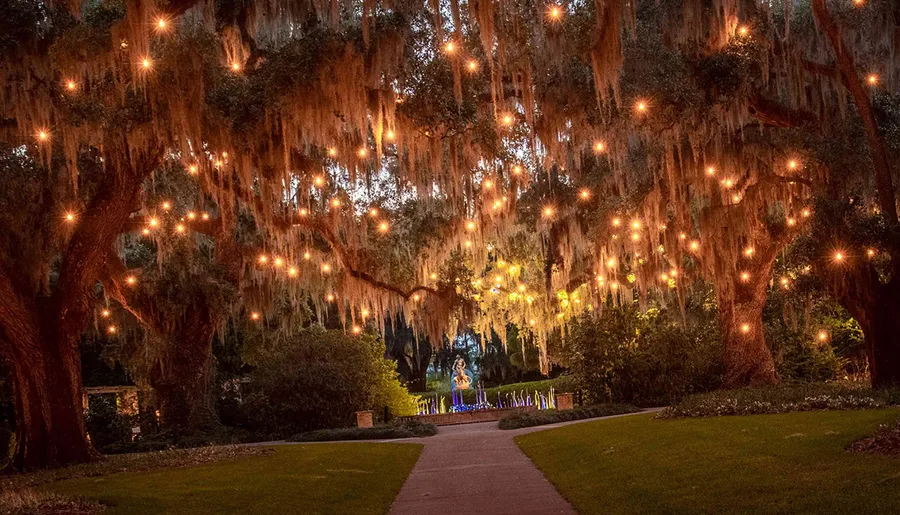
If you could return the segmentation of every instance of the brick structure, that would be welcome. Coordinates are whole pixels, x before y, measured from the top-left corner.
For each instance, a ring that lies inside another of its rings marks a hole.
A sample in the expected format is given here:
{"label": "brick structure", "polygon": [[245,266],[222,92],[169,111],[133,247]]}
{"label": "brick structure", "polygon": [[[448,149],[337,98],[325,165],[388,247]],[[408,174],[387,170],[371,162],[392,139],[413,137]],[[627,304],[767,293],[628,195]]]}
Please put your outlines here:
{"label": "brick structure", "polygon": [[357,427],[362,428],[366,428],[373,427],[373,411],[356,411]]}

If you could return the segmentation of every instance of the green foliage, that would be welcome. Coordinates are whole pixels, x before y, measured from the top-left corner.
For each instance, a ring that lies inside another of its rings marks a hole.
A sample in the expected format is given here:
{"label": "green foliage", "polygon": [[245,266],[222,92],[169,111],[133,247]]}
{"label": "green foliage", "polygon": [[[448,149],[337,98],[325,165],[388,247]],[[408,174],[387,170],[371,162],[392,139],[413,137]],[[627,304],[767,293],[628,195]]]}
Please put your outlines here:
{"label": "green foliage", "polygon": [[85,424],[92,443],[98,449],[105,452],[107,448],[124,445],[131,441],[132,434],[131,429],[134,424],[134,417],[126,416],[119,413],[117,408],[115,396],[111,395],[94,396],[89,404],[88,412],[85,418]]}
{"label": "green foliage", "polygon": [[843,382],[839,383],[800,383],[761,388],[748,388],[719,391],[689,396],[683,399],[679,403],[660,412],[659,418],[696,417],[782,413],[797,411],[861,409],[900,404],[900,392],[893,390],[882,390],[874,391],[868,386],[861,383]]}
{"label": "green foliage", "polygon": [[668,310],[654,308],[642,313],[635,305],[618,308],[606,308],[600,316],[585,316],[577,320],[560,351],[563,355],[577,384],[584,389],[589,402],[628,402],[640,405],[656,405],[669,403],[687,394],[714,389],[720,384],[721,366],[721,354],[714,312],[699,311],[695,320],[689,319],[685,324]]}
{"label": "green foliage", "polygon": [[255,368],[251,375],[252,391],[244,400],[244,410],[249,428],[258,432],[274,435],[290,435],[313,429],[348,426],[352,423],[355,411],[374,409],[378,410],[387,405],[394,415],[410,415],[416,412],[415,398],[409,395],[397,379],[395,363],[384,358],[384,344],[370,335],[354,337],[338,331],[312,326],[295,332],[273,341],[264,341],[248,350],[247,359]]}
{"label": "green foliage", "polygon": [[631,413],[641,411],[636,407],[626,404],[600,404],[592,406],[563,411],[551,410],[524,412],[519,412],[506,416],[499,421],[499,429],[508,430],[584,419]]}
{"label": "green foliage", "polygon": [[424,437],[434,436],[438,430],[434,424],[426,424],[414,420],[375,426],[368,428],[344,428],[315,430],[295,435],[287,440],[294,442],[340,441],[347,440],[367,440]]}

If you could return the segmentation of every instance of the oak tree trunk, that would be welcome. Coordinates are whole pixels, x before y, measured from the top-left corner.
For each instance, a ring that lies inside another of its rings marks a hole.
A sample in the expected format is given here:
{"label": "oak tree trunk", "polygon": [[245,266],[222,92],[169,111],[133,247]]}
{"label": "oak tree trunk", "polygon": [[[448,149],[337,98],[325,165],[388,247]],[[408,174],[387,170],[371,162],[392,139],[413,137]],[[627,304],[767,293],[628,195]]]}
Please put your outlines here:
{"label": "oak tree trunk", "polygon": [[218,425],[214,407],[213,389],[213,367],[212,342],[216,328],[207,309],[202,307],[195,307],[185,314],[185,320],[177,324],[175,330],[167,335],[161,357],[151,373],[150,382],[155,392],[160,413],[160,423],[164,429],[190,433],[211,429]]}
{"label": "oak tree trunk", "polygon": [[719,314],[725,371],[722,385],[727,388],[734,388],[746,386],[760,386],[778,383],[773,357],[765,341],[763,329],[762,313],[765,300],[765,296],[761,299],[754,299],[744,302],[719,302]]}
{"label": "oak tree trunk", "polygon": [[44,332],[34,328],[31,332],[34,338],[13,347],[12,364],[16,394],[16,444],[10,467],[19,470],[29,470],[59,466],[89,461],[99,456],[89,441],[85,431],[82,400],[81,366],[77,339],[61,337],[52,330],[52,324],[48,324]]}

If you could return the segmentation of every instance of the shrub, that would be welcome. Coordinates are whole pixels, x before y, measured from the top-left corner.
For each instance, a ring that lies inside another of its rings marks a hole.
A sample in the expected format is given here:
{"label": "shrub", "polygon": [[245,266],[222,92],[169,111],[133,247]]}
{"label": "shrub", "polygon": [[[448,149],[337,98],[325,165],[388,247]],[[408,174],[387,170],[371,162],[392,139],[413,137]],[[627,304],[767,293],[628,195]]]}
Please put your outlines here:
{"label": "shrub", "polygon": [[799,383],[762,388],[748,388],[719,391],[685,397],[679,403],[660,412],[656,418],[702,417],[732,415],[772,414],[799,411],[860,409],[875,408],[898,403],[897,391],[874,391],[869,387],[860,383]]}
{"label": "shrub", "polygon": [[499,429],[506,430],[550,424],[562,422],[637,412],[641,410],[634,406],[626,404],[600,404],[592,406],[563,411],[551,410],[524,412],[517,412],[502,418],[499,422]]}
{"label": "shrub", "polygon": [[347,428],[323,429],[302,433],[291,437],[288,441],[297,442],[306,442],[352,440],[366,440],[428,437],[437,434],[437,427],[433,424],[426,424],[416,421],[409,421],[376,426],[368,428]]}
{"label": "shrub", "polygon": [[584,390],[588,402],[625,402],[643,406],[668,404],[685,395],[715,389],[721,384],[721,348],[714,311],[694,309],[686,322],[678,315],[667,310],[652,308],[643,313],[633,305],[619,308],[606,308],[601,315],[586,315],[578,319],[560,350],[569,366],[573,378]]}
{"label": "shrub", "polygon": [[85,424],[92,443],[99,450],[106,453],[108,448],[112,449],[130,444],[132,436],[132,428],[134,417],[123,415],[118,413],[115,396],[96,396],[91,399],[85,419]]}
{"label": "shrub", "polygon": [[251,375],[251,393],[244,398],[243,408],[248,426],[253,431],[273,436],[284,436],[315,429],[348,426],[353,422],[355,411],[373,409],[378,411],[386,405],[394,415],[414,415],[416,410],[415,397],[409,395],[398,380],[394,362],[384,358],[384,345],[370,335],[350,336],[338,331],[329,331],[313,326],[267,344],[265,348],[256,349],[253,358],[255,368]]}

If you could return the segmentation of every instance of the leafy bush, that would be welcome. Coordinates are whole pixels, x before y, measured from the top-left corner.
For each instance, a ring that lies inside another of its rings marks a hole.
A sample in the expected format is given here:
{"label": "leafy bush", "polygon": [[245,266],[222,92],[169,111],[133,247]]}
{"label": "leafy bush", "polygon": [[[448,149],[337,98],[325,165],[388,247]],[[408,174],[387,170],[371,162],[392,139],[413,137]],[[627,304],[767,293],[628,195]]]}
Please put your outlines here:
{"label": "leafy bush", "polygon": [[679,403],[660,412],[658,418],[702,417],[732,415],[772,414],[799,411],[863,409],[876,408],[900,403],[900,394],[896,391],[874,391],[869,387],[860,383],[801,383],[761,388],[749,388],[718,391],[686,397]]}
{"label": "leafy bush", "polygon": [[551,410],[524,412],[517,412],[506,416],[499,421],[499,429],[506,430],[550,424],[562,422],[637,412],[641,410],[634,406],[626,404],[600,404],[592,406],[563,411]]}
{"label": "leafy bush", "polygon": [[95,447],[103,452],[121,446],[130,444],[132,436],[132,428],[134,417],[123,415],[118,413],[115,396],[94,396],[89,403],[88,412],[85,420],[85,424],[92,443]]}
{"label": "leafy bush", "polygon": [[413,415],[416,411],[415,397],[411,396],[398,381],[394,362],[384,358],[384,345],[370,335],[350,336],[338,331],[327,331],[315,325],[267,343],[265,348],[256,348],[251,358],[255,368],[251,375],[251,393],[244,398],[243,409],[250,430],[272,436],[284,436],[315,429],[348,426],[353,422],[355,411],[373,409],[378,411],[386,405],[394,415]]}
{"label": "leafy bush", "polygon": [[291,437],[288,441],[297,442],[356,440],[395,439],[400,438],[427,437],[437,434],[437,427],[433,424],[426,424],[416,421],[409,421],[405,422],[375,426],[368,428],[349,428],[323,429],[302,433]]}
{"label": "leafy bush", "polygon": [[720,344],[714,310],[694,308],[685,322],[678,314],[652,307],[643,313],[633,305],[619,308],[607,308],[598,316],[588,314],[577,320],[560,351],[574,379],[584,390],[589,402],[627,402],[642,406],[668,404],[688,394],[712,390],[720,386],[722,365]]}

